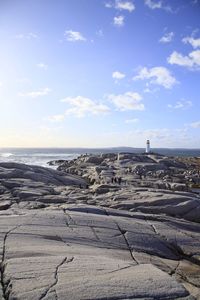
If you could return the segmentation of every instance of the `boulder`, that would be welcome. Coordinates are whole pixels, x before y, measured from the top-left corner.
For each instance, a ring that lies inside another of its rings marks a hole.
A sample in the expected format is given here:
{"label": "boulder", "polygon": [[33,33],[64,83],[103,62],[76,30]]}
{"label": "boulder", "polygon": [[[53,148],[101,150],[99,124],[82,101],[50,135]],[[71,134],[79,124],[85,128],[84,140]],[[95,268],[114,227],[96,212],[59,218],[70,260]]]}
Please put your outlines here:
{"label": "boulder", "polygon": [[94,156],[89,156],[89,157],[85,159],[85,163],[95,164],[96,165],[100,165],[103,161],[104,159],[102,157]]}
{"label": "boulder", "polygon": [[10,207],[12,203],[10,200],[6,200],[8,201],[5,200],[4,201],[0,201],[0,210],[7,210],[9,207],[10,209]]}

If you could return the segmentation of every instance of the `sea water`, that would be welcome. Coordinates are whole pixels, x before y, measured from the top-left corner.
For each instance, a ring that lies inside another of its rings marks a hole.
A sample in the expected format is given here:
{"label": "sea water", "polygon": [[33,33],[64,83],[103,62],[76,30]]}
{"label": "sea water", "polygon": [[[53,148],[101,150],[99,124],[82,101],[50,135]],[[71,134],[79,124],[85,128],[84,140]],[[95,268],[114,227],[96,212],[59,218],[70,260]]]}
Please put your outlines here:
{"label": "sea water", "polygon": [[[0,162],[12,162],[23,163],[32,165],[49,166],[47,163],[53,160],[71,160],[78,157],[79,155],[87,153],[96,154],[112,152],[125,152],[142,153],[146,149],[138,148],[121,147],[117,148],[98,148],[94,149],[88,148],[0,148]],[[160,149],[151,149],[155,152],[169,156],[191,156],[200,157],[200,149],[163,149],[165,148]]]}
{"label": "sea water", "polygon": [[47,167],[49,161],[62,159],[63,160],[71,160],[77,157],[78,157],[79,153],[68,151],[65,149],[48,149],[42,148],[38,149],[34,148],[27,148],[29,149],[23,148],[3,148],[5,149],[0,149],[0,162],[14,162],[27,164],[32,165],[38,165]]}

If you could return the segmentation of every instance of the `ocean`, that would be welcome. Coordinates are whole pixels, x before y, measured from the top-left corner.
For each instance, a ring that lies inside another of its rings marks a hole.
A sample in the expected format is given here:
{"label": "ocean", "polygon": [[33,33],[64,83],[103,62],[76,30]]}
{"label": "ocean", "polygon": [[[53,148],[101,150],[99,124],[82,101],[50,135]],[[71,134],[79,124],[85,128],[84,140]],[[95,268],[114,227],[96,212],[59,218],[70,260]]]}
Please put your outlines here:
{"label": "ocean", "polygon": [[0,148],[0,162],[12,162],[23,163],[31,165],[38,165],[46,167],[49,167],[48,163],[49,161],[62,159],[67,160],[71,160],[77,157],[78,157],[79,153],[74,150],[75,151],[71,151],[68,149],[64,149],[60,148],[56,149],[52,148]]}
{"label": "ocean", "polygon": [[[38,165],[48,167],[50,166],[46,163],[52,160],[58,160],[62,159],[67,160],[71,160],[79,156],[79,155],[87,153],[96,154],[112,152],[127,152],[140,153],[144,152],[145,148],[119,147],[114,148],[98,148],[94,149],[88,148],[0,148],[0,162],[14,162],[23,163],[31,165]],[[162,149],[156,148],[158,149],[152,149],[152,151],[158,153],[170,156],[191,156],[200,157],[200,149],[166,149],[162,148]]]}

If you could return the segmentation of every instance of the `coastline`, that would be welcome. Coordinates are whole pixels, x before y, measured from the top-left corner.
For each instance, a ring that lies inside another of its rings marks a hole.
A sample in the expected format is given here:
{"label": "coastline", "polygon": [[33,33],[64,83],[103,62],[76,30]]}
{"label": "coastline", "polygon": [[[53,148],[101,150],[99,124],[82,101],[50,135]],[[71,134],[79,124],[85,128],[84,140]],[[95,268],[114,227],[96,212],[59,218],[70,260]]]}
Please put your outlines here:
{"label": "coastline", "polygon": [[[23,163],[31,165],[36,165],[41,166],[48,167],[48,162],[54,160],[72,160],[80,155],[88,153],[89,154],[93,154],[98,155],[102,153],[115,153],[126,152],[135,153],[139,154],[144,152],[146,150],[143,148],[119,147],[112,147],[108,148],[0,148],[0,162],[7,162],[5,161],[12,162]],[[200,157],[200,149],[177,149],[157,148],[151,151],[158,153],[168,156],[189,157]]]}

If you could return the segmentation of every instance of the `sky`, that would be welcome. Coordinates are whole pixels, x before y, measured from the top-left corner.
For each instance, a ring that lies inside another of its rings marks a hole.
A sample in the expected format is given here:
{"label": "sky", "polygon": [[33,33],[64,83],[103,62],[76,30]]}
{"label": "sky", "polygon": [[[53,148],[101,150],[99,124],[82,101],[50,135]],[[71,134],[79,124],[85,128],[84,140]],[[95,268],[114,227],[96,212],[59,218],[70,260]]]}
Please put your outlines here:
{"label": "sky", "polygon": [[200,4],[200,0],[56,0],[0,0],[0,147],[116,147],[121,146],[144,147],[148,138],[152,147],[185,148],[200,148]]}

